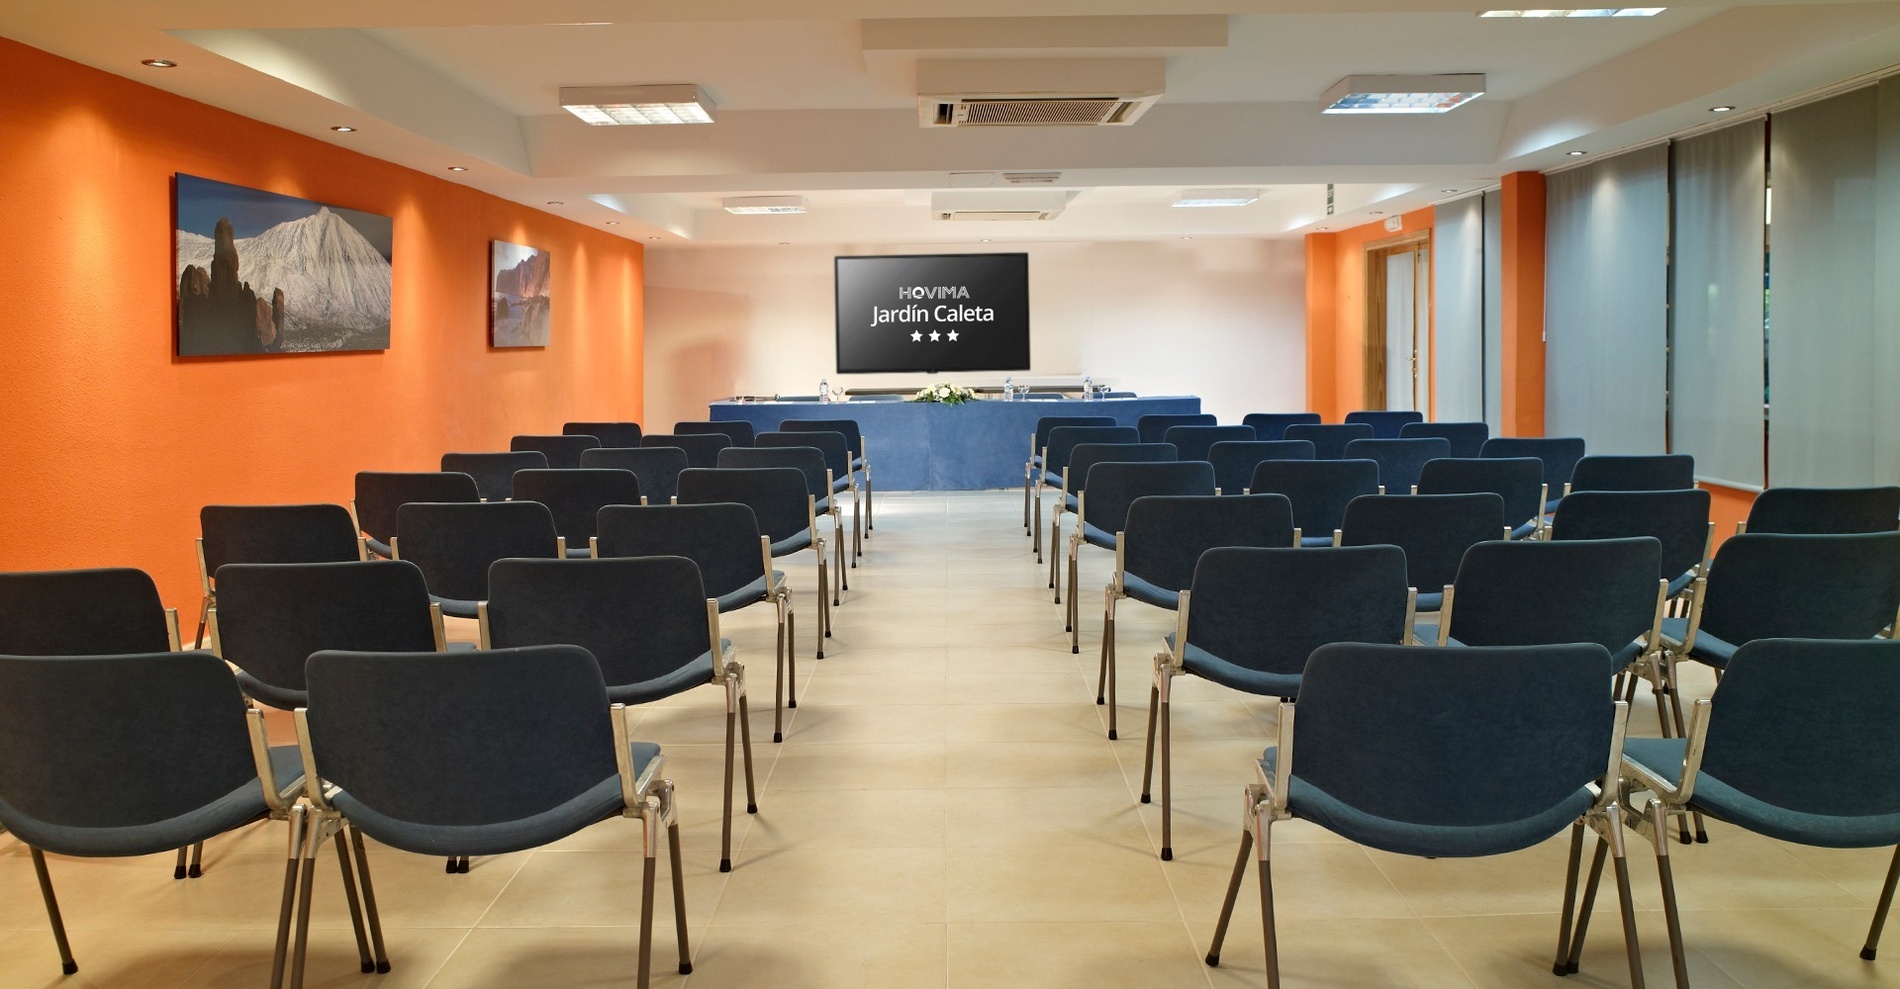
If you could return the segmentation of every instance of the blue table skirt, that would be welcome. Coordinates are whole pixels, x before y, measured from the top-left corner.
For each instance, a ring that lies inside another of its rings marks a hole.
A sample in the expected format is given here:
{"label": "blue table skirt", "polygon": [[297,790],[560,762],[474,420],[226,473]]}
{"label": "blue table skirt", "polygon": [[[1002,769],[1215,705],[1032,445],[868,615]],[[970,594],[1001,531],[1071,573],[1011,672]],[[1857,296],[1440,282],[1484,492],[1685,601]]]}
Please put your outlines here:
{"label": "blue table skirt", "polygon": [[876,490],[972,490],[1021,487],[1024,464],[1037,420],[1043,416],[1108,415],[1121,425],[1135,426],[1139,416],[1151,414],[1198,414],[1201,410],[1198,396],[1080,401],[976,401],[954,406],[904,402],[853,402],[826,404],[811,402],[714,403],[710,407],[710,419],[749,421],[757,431],[775,430],[784,419],[855,419],[866,438]]}

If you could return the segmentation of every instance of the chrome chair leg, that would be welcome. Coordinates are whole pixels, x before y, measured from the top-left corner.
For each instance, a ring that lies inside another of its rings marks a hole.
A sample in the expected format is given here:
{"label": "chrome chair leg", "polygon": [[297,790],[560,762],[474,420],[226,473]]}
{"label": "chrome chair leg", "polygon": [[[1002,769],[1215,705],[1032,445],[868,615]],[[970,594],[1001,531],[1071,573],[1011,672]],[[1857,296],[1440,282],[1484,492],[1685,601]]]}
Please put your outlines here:
{"label": "chrome chair leg", "polygon": [[357,889],[355,872],[345,836],[340,828],[331,836],[336,851],[353,932],[359,954],[360,970],[366,974],[374,972],[375,966],[371,956]]}
{"label": "chrome chair leg", "polygon": [[[1159,688],[1158,684],[1151,687],[1150,700],[1147,725],[1144,766],[1139,802],[1146,804],[1151,802],[1151,782],[1154,763],[1156,730],[1159,704]],[[1161,675],[1157,671],[1157,678]]]}
{"label": "chrome chair leg", "polygon": [[1207,965],[1215,967],[1219,966],[1220,952],[1246,871],[1247,860],[1252,847],[1252,834],[1250,830],[1243,829],[1238,852],[1209,950],[1204,960]]}
{"label": "chrome chair leg", "polygon": [[202,860],[204,842],[200,841],[193,844],[191,848],[190,864],[187,873],[188,878],[199,878],[203,875]]}
{"label": "chrome chair leg", "polygon": [[180,847],[177,851],[173,877],[177,881],[188,877],[188,847]]}
{"label": "chrome chair leg", "polygon": [[1582,844],[1585,826],[1580,818],[1572,825],[1557,949],[1552,968],[1553,974],[1560,976],[1569,974],[1569,958],[1571,947],[1572,928],[1581,860]]}
{"label": "chrome chair leg", "polygon": [[736,706],[729,701],[726,717],[724,776],[724,811],[722,822],[720,872],[727,873],[732,870],[731,857],[731,845],[734,775]]}
{"label": "chrome chair leg", "polygon": [[1677,989],[1688,989],[1689,985],[1671,859],[1667,851],[1666,826],[1666,813],[1660,801],[1653,801],[1649,807],[1650,825],[1658,839],[1654,842],[1673,972]]}
{"label": "chrome chair leg", "polygon": [[45,906],[61,960],[62,972],[68,975],[75,974],[78,970],[72,954],[66,931],[53,888],[43,852],[39,848],[29,846],[30,855],[33,862]]}
{"label": "chrome chair leg", "polygon": [[679,828],[676,820],[670,820],[667,826],[673,885],[673,897],[679,957],[678,974],[683,975],[692,974],[687,925],[681,848]]}
{"label": "chrome chair leg", "polygon": [[1564,974],[1574,974],[1579,971],[1581,955],[1603,869],[1609,850],[1609,844],[1599,838],[1594,851],[1590,870],[1583,889],[1583,894],[1571,940],[1569,955],[1564,961]]}
{"label": "chrome chair leg", "polygon": [[[363,903],[373,950],[375,972],[388,973],[391,969],[385,946],[366,850],[361,832],[355,828],[346,825],[355,857],[357,870],[360,880]],[[461,859],[466,864],[467,856]]]}
{"label": "chrome chair leg", "polygon": [[288,812],[289,842],[281,903],[269,985],[271,989],[277,989],[282,985],[292,917],[294,907],[302,848],[305,842],[305,831],[308,825],[306,804],[299,802],[292,805]]}
{"label": "chrome chair leg", "polygon": [[1879,898],[1877,908],[1870,927],[1866,942],[1860,954],[1861,959],[1870,961],[1875,960],[1878,944],[1886,918],[1896,890],[1896,880],[1900,878],[1900,846],[1897,846]]}
{"label": "chrome chair leg", "polygon": [[655,895],[657,824],[650,803],[642,809],[641,817],[643,830],[641,897],[636,978],[638,989],[648,989],[650,981],[652,938],[652,918]]}

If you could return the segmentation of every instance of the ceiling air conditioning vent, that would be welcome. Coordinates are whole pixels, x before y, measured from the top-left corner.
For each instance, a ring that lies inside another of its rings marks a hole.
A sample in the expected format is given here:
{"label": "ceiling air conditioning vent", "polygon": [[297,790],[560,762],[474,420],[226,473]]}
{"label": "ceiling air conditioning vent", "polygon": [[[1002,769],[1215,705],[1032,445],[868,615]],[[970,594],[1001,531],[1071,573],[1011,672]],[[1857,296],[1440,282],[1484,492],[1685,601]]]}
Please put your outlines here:
{"label": "ceiling air conditioning vent", "polygon": [[1094,97],[968,97],[931,101],[934,108],[932,126],[1096,126],[1129,124],[1141,114],[1153,100],[1133,100],[1110,96]]}
{"label": "ceiling air conditioning vent", "polygon": [[1068,201],[1068,193],[1060,191],[1036,192],[999,192],[985,193],[951,191],[933,193],[931,206],[934,219],[961,221],[1051,221],[1061,214]]}
{"label": "ceiling air conditioning vent", "polygon": [[1159,99],[1165,90],[1166,66],[1163,58],[1051,58],[1041,59],[957,60],[920,60],[917,64],[918,120],[923,127],[1057,127],[1123,126],[1131,124]]}

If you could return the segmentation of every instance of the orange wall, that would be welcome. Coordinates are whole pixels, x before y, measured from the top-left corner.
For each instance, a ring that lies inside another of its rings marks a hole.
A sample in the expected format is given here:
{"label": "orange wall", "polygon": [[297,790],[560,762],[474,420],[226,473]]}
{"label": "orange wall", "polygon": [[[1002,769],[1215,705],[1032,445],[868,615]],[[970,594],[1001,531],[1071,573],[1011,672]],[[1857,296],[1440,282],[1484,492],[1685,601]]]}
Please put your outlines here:
{"label": "orange wall", "polygon": [[1307,302],[1308,406],[1330,422],[1340,422],[1346,413],[1367,407],[1364,399],[1366,299],[1365,251],[1369,243],[1432,230],[1436,211],[1430,207],[1402,214],[1400,231],[1386,231],[1383,221],[1357,226],[1339,232],[1307,234]]}
{"label": "orange wall", "polygon": [[[513,433],[555,431],[569,419],[638,419],[642,414],[643,246],[440,179],[186,100],[0,38],[0,198],[0,242],[13,245],[0,269],[0,298],[7,299],[0,381],[0,570],[127,565],[152,572],[167,603],[195,613],[197,510],[206,503],[347,502],[360,469],[434,469],[442,451],[504,448]],[[172,176],[176,171],[394,216],[392,343],[387,352],[233,358],[173,358]],[[486,279],[490,238],[530,244],[553,251],[553,343],[545,349],[494,351],[486,343]]]}

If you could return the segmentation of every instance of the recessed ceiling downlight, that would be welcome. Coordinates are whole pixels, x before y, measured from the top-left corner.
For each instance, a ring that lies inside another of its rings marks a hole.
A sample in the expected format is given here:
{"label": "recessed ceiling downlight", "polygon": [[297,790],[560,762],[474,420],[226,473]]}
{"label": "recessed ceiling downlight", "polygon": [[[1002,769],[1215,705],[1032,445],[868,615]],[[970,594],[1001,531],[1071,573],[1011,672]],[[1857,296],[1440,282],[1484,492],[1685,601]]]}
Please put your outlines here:
{"label": "recessed ceiling downlight", "polygon": [[146,59],[141,60],[141,64],[149,67],[158,68],[168,68],[177,67],[178,63],[169,59],[157,58]]}
{"label": "recessed ceiling downlight", "polygon": [[358,129],[353,126],[343,125],[337,125],[330,128],[332,131],[340,133],[352,133]]}

